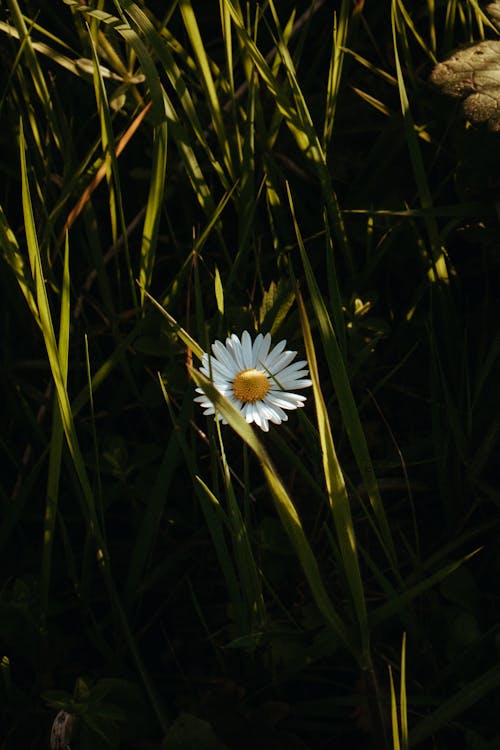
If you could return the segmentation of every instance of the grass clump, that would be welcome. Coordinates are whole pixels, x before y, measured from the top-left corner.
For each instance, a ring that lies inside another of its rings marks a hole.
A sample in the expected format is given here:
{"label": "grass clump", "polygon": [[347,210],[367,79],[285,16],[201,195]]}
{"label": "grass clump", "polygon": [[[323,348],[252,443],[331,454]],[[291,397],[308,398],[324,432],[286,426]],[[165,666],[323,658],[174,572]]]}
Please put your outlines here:
{"label": "grass clump", "polygon": [[[153,748],[324,748],[495,747],[498,691],[498,488],[494,450],[498,433],[498,305],[495,295],[499,135],[472,124],[428,82],[432,68],[457,47],[497,35],[485,12],[473,0],[309,3],[173,2],[7,0],[0,19],[2,42],[0,223],[3,429],[0,534],[0,656],[3,736],[0,747]],[[260,433],[198,368],[213,342],[247,330],[253,339],[262,331],[306,359],[311,385],[305,407]],[[198,386],[225,422],[206,417],[193,399]]]}

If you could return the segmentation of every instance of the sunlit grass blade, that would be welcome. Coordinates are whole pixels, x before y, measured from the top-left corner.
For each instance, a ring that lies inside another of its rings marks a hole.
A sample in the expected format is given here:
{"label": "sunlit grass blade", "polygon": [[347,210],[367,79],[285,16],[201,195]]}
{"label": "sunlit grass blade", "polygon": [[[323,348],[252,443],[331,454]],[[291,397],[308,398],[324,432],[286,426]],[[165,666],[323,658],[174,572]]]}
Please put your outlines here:
{"label": "sunlit grass blade", "polygon": [[[45,631],[48,608],[55,526],[58,509],[58,501],[64,433],[57,400],[54,400],[52,414],[52,425],[49,458],[42,553],[40,588],[42,631]],[[61,295],[60,318],[58,349],[61,365],[61,373],[66,387],[68,373],[70,322],[70,287],[69,248],[68,235],[66,237]]]}
{"label": "sunlit grass blade", "polygon": [[391,666],[389,665],[390,700],[391,704],[391,715],[392,737],[392,742],[393,750],[401,750],[400,739],[399,734],[398,711],[393,675]]}
{"label": "sunlit grass blade", "polygon": [[323,130],[323,148],[326,150],[331,142],[342,74],[345,51],[345,47],[347,43],[349,27],[349,15],[351,7],[349,0],[342,0],[338,15],[334,10],[334,20],[332,40],[332,50],[329,69],[326,96],[325,118]]}
{"label": "sunlit grass blade", "polygon": [[166,109],[171,137],[176,144],[187,171],[196,196],[208,216],[213,211],[214,201],[209,187],[205,179],[195,152],[195,140],[201,145],[209,163],[215,171],[224,189],[229,190],[230,182],[223,163],[213,152],[208,142],[206,130],[202,124],[190,91],[186,84],[185,73],[176,62],[169,48],[172,39],[166,28],[158,32],[148,17],[136,3],[127,1],[123,4],[132,24],[143,36],[154,52],[163,67],[170,82],[173,87],[194,135],[194,142],[190,139],[188,129],[181,124],[181,119],[169,98],[166,99]]}
{"label": "sunlit grass blade", "polygon": [[[71,56],[64,54],[58,49],[45,43],[31,39],[31,43],[32,49],[50,59],[50,60],[79,78],[86,79],[89,74],[92,74],[92,62],[87,58]],[[144,78],[143,74],[133,75],[129,75],[125,70],[121,75],[111,70],[102,64],[100,68],[103,78],[130,84],[138,84],[143,82]],[[69,46],[61,39],[48,32],[37,24],[31,21],[30,27],[44,35],[59,47],[65,49],[68,53],[73,52]],[[7,23],[0,21],[0,31],[11,37],[17,39],[21,39],[21,35],[17,29]]]}
{"label": "sunlit grass blade", "polygon": [[[108,166],[105,159],[102,159],[100,165],[94,175],[90,182],[81,193],[76,203],[67,215],[60,239],[61,240],[87,206],[93,193],[100,184],[106,175]],[[151,107],[151,103],[148,103],[136,117],[121,136],[116,146],[115,155],[118,158],[138,129]],[[69,195],[69,190],[67,195],[63,196],[61,201],[51,212],[51,221],[56,216],[66,203]],[[82,165],[82,172],[91,158],[92,150],[86,160]],[[75,176],[80,178],[80,173]],[[72,186],[71,180],[69,185]]]}
{"label": "sunlit grass blade", "polygon": [[348,375],[334,329],[309,261],[295,216],[291,194],[289,193],[290,205],[302,262],[313,307],[318,322],[322,342],[342,417],[359,470],[364,482],[371,506],[374,512],[384,544],[385,552],[395,573],[397,573],[396,555],[392,535],[379,490],[365,435],[362,427]]}
{"label": "sunlit grass blade", "polygon": [[365,598],[357,551],[356,538],[346,486],[333,441],[329,417],[321,389],[315,351],[306,309],[299,291],[297,289],[297,300],[310,375],[312,383],[323,463],[323,470],[329,503],[334,522],[342,560],[343,571],[349,586],[350,593],[358,624],[361,649],[365,663],[369,665],[369,633]]}
{"label": "sunlit grass blade", "polygon": [[[226,492],[226,511],[216,495],[197,473],[196,461],[182,431],[178,428],[172,437],[181,447],[187,465],[211,536],[232,607],[232,618],[237,626],[239,635],[245,636],[258,633],[265,622],[265,611],[260,576],[251,547],[246,523],[239,509],[231,479],[231,473],[227,462],[220,432],[218,434],[221,455],[214,456],[218,468],[222,459],[223,480]],[[173,422],[178,425],[179,419],[175,418],[170,400],[160,376],[160,385]],[[225,536],[226,532],[232,541],[233,555],[231,555]],[[191,405],[191,401],[185,400],[182,411]]]}
{"label": "sunlit grass blade", "polygon": [[200,82],[205,91],[213,125],[223,156],[224,163],[228,173],[234,182],[235,170],[233,163],[233,157],[231,152],[230,141],[227,136],[220,104],[210,66],[210,62],[207,55],[193,8],[190,0],[179,0],[180,9],[199,69],[200,77]]}
{"label": "sunlit grass blade", "polygon": [[161,123],[166,118],[165,101],[159,76],[153,61],[140,37],[126,22],[109,13],[99,10],[93,10],[88,5],[83,5],[77,0],[62,0],[65,4],[70,6],[76,12],[80,12],[97,21],[105,24],[116,32],[132,47],[138,58],[148,86],[150,90],[152,103],[152,110],[155,123]]}
{"label": "sunlit grass blade", "polygon": [[306,102],[297,80],[294,65],[280,29],[278,16],[271,1],[270,5],[277,27],[278,38],[277,45],[287,76],[294,102],[291,103],[288,95],[255,43],[248,34],[238,14],[230,0],[225,0],[241,43],[251,57],[258,72],[271,94],[280,113],[283,117],[293,136],[299,149],[314,167],[321,185],[322,196],[328,211],[338,246],[342,251],[348,264],[352,262],[348,240],[340,210],[326,162],[326,158],[316,131]]}
{"label": "sunlit grass blade", "polygon": [[408,750],[408,718],[407,713],[408,711],[406,685],[406,633],[403,633],[401,652],[400,694],[400,714],[401,740],[402,750]]}
{"label": "sunlit grass blade", "polygon": [[17,0],[8,0],[8,4],[12,19],[23,45],[23,51],[26,61],[26,65],[34,84],[35,90],[41,102],[48,122],[50,126],[50,131],[59,151],[63,151],[62,143],[63,139],[60,131],[58,119],[54,110],[52,97],[41,67],[38,62],[37,56],[33,47],[23,14]]}
{"label": "sunlit grass blade", "polygon": [[315,602],[323,616],[341,642],[358,658],[361,656],[355,642],[333,604],[325,588],[315,556],[306,537],[296,509],[267,453],[255,432],[229,400],[222,396],[208,379],[192,368],[191,375],[196,384],[201,387],[218,411],[254,453],[258,459],[266,479],[279,517],[297,555],[312,592]]}
{"label": "sunlit grass blade", "polygon": [[18,283],[22,293],[25,298],[34,320],[40,325],[38,310],[34,294],[34,287],[33,282],[28,265],[20,250],[16,237],[8,222],[2,207],[0,205],[0,250],[6,262],[11,268]]}
{"label": "sunlit grass blade", "polygon": [[[411,110],[399,55],[398,38],[400,43],[407,45],[406,35],[398,34],[401,22],[398,9],[400,5],[399,0],[392,0],[391,17],[394,53],[401,108],[410,159],[422,209],[430,209],[433,205],[433,200],[421,151]],[[438,225],[432,215],[425,214],[424,220],[429,240],[430,255],[429,260],[429,270],[432,280],[448,282],[448,273],[446,259],[442,249]]]}
{"label": "sunlit grass blade", "polygon": [[97,108],[101,125],[101,137],[106,167],[106,172],[109,194],[109,204],[113,242],[117,243],[118,229],[122,232],[124,247],[133,301],[137,304],[134,276],[131,266],[123,204],[122,194],[115,139],[107,94],[100,67],[95,44],[89,28],[89,40],[94,66],[94,73],[93,77]]}
{"label": "sunlit grass blade", "polygon": [[217,426],[220,454],[227,506],[227,515],[229,520],[235,560],[243,599],[245,606],[245,623],[246,633],[250,634],[261,630],[264,625],[266,617],[261,578],[250,543],[248,528],[237,501],[226,456],[219,423]]}
{"label": "sunlit grass blade", "polygon": [[144,290],[149,288],[151,284],[156,253],[156,249],[166,178],[167,154],[167,138],[168,132],[167,121],[156,126],[154,133],[154,138],[152,162],[152,171],[141,245],[139,276],[139,280],[141,288],[141,304],[144,305]]}
{"label": "sunlit grass blade", "polygon": [[109,554],[97,510],[94,496],[87,472],[76,431],[65,380],[65,369],[56,341],[36,231],[29,187],[23,126],[22,120],[20,126],[20,153],[22,188],[22,202],[27,245],[34,282],[36,303],[39,313],[40,325],[52,377],[54,382],[60,416],[69,453],[80,485],[84,500],[84,508],[89,530],[95,546],[96,559],[107,587],[108,593],[129,648],[160,724],[166,732],[167,722],[163,708],[144,665],[122,606],[110,568]]}

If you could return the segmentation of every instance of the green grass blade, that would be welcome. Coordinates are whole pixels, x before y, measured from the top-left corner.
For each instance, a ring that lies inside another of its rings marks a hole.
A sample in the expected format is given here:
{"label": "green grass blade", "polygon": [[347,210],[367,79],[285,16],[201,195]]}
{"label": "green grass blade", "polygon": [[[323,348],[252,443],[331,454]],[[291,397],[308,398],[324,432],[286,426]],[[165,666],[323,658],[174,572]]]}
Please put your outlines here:
{"label": "green grass blade", "polygon": [[400,686],[400,717],[402,750],[408,750],[408,727],[406,681],[406,632],[403,634],[401,652],[401,663]]}
{"label": "green grass blade", "polygon": [[190,0],[178,0],[185,27],[193,49],[194,54],[198,64],[201,84],[205,92],[214,129],[219,141],[219,145],[223,154],[223,160],[228,173],[234,182],[235,176],[235,170],[230,145],[230,140],[228,139],[223,119],[222,111],[211,71],[210,64],[203,42],[194,11]]}
{"label": "green grass blade", "polygon": [[393,750],[401,750],[400,739],[399,735],[398,712],[394,681],[391,667],[389,664],[390,701],[391,707],[391,716],[392,738]]}
{"label": "green grass blade", "polygon": [[[400,21],[398,10],[399,4],[398,0],[392,0],[391,17],[393,44],[400,102],[409,154],[418,191],[421,208],[425,211],[432,208],[433,201],[426,170],[419,143],[414,120],[411,111],[398,49],[398,32]],[[430,254],[430,276],[432,280],[448,282],[448,274],[445,257],[441,244],[437,222],[432,216],[426,213],[424,219],[429,240]]]}
{"label": "green grass blade", "polygon": [[295,216],[292,199],[289,192],[289,200],[299,248],[314,311],[319,325],[320,333],[332,381],[337,397],[339,406],[350,443],[384,542],[385,552],[394,570],[397,571],[396,553],[389,524],[380,494],[367,443],[361,423],[347,372],[337,338],[307,255]]}
{"label": "green grass blade", "polygon": [[34,294],[34,287],[29,267],[21,252],[15,235],[8,222],[2,207],[0,205],[0,251],[6,262],[12,270],[16,278],[22,293],[25,298],[33,318],[40,327],[41,324],[39,318],[38,309]]}
{"label": "green grass blade", "polygon": [[[148,560],[151,556],[160,526],[164,507],[167,502],[171,483],[178,465],[179,440],[177,433],[172,433],[166,448],[154,482],[147,497],[147,504],[141,521],[138,527],[133,547],[131,551],[124,596],[125,601],[130,607],[145,576],[145,572]],[[187,418],[185,401],[181,411],[181,415],[178,425],[178,430],[185,430]]]}
{"label": "green grass blade", "polygon": [[283,117],[299,148],[307,160],[311,162],[316,172],[322,188],[322,196],[328,211],[338,246],[342,251],[348,264],[352,263],[348,240],[339,206],[332,183],[324,152],[317,134],[306,102],[297,80],[294,65],[280,29],[277,14],[271,1],[270,6],[277,25],[278,40],[277,45],[288,79],[294,101],[293,106],[283,87],[255,43],[248,35],[239,15],[230,0],[225,0],[242,45],[253,61],[258,72],[275,101],[276,106]]}
{"label": "green grass blade", "polygon": [[432,714],[418,722],[409,735],[409,747],[414,747],[436,734],[465,711],[475,705],[491,692],[497,689],[500,684],[500,665],[496,664],[477,678],[469,682],[449,699],[444,702]]}
{"label": "green grass blade", "polygon": [[[49,599],[49,594],[51,575],[55,525],[58,507],[58,501],[64,433],[57,401],[53,401],[52,424],[49,459],[43,539],[40,584],[40,599],[42,630],[45,630]],[[66,387],[68,373],[70,322],[70,291],[69,246],[68,237],[66,234],[63,273],[63,280],[61,294],[60,321],[58,348],[63,379]]]}
{"label": "green grass blade", "polygon": [[124,612],[110,568],[109,555],[97,511],[94,497],[77,436],[65,380],[65,371],[56,342],[36,231],[28,180],[23,125],[21,120],[20,127],[20,153],[22,188],[22,201],[26,238],[35,287],[36,301],[39,312],[40,324],[51,372],[55,387],[60,415],[68,449],[80,484],[84,499],[88,525],[95,543],[96,558],[108,590],[109,595],[133,658],[159,722],[165,732],[168,725],[163,708],[142,661],[127,619]]}
{"label": "green grass blade", "polygon": [[260,575],[252,550],[246,521],[241,512],[236,497],[226,456],[219,423],[217,426],[220,452],[227,505],[227,513],[230,526],[234,553],[240,586],[245,605],[245,634],[252,634],[262,629],[266,620],[266,615]]}
{"label": "green grass blade", "polygon": [[26,65],[32,79],[36,93],[42,104],[47,120],[50,125],[50,131],[58,149],[62,152],[63,150],[62,144],[63,140],[62,136],[60,132],[59,123],[53,104],[53,99],[39,63],[25,22],[24,16],[18,4],[17,0],[8,0],[8,4],[11,16],[22,44],[23,51],[26,61]]}
{"label": "green grass blade", "polygon": [[77,0],[62,0],[65,4],[70,6],[74,11],[82,13],[94,20],[104,24],[112,29],[122,37],[133,49],[139,61],[151,94],[153,117],[156,124],[162,122],[166,119],[165,99],[159,76],[153,61],[140,37],[126,22],[109,13],[99,10],[93,10],[88,5],[83,5]]}
{"label": "green grass blade", "polygon": [[125,220],[116,146],[108,98],[101,71],[95,44],[89,29],[89,40],[94,66],[93,76],[97,107],[101,125],[101,137],[106,167],[106,174],[110,196],[109,203],[113,243],[116,244],[118,237],[118,227],[120,229],[123,239],[133,303],[137,306],[136,289],[134,282],[134,276],[131,266],[128,242],[128,236]]}
{"label": "green grass blade", "polygon": [[332,51],[329,68],[326,97],[325,118],[323,130],[323,148],[326,150],[332,139],[333,130],[341,80],[349,28],[349,15],[351,4],[348,0],[342,0],[338,18],[336,12],[334,21],[332,41]]}
{"label": "green grass blade", "polygon": [[[166,29],[158,32],[148,17],[136,4],[127,0],[123,4],[131,21],[154,51],[175,91],[195,138],[202,147],[210,164],[215,170],[224,189],[229,190],[230,184],[224,165],[213,152],[208,142],[206,130],[201,123],[194,100],[186,83],[184,71],[180,69],[169,49],[169,45],[172,41]],[[189,175],[193,187],[198,198],[206,213],[210,214],[213,209],[213,199],[196,157],[194,145],[190,140],[187,129],[181,125],[181,119],[168,98],[166,106],[171,135],[178,148]]]}
{"label": "green grass blade", "polygon": [[264,447],[257,437],[255,432],[233,405],[219,393],[212,383],[199,372],[192,369],[191,374],[194,381],[206,394],[216,407],[219,412],[254,453],[258,459],[269,487],[278,515],[299,559],[317,605],[322,614],[337,636],[357,658],[359,653],[354,641],[334,606],[325,588],[319,569],[317,561],[306,537],[296,510]]}
{"label": "green grass blade", "polygon": [[323,464],[323,469],[330,509],[333,517],[342,560],[343,570],[350,589],[350,593],[358,624],[361,648],[365,663],[369,664],[369,632],[365,598],[357,551],[356,536],[353,524],[349,501],[342,471],[336,453],[328,414],[322,393],[313,340],[306,310],[300,293],[297,288],[297,300],[310,375],[312,381]]}
{"label": "green grass blade", "polygon": [[139,280],[141,288],[141,305],[144,306],[144,290],[148,290],[151,284],[155,259],[159,225],[161,216],[166,177],[167,155],[167,140],[168,132],[167,121],[155,126],[152,162],[152,170],[143,231],[140,255]]}
{"label": "green grass blade", "polygon": [[230,522],[219,501],[214,494],[201,478],[197,476],[195,477],[200,489],[198,495],[207,526],[209,530],[222,574],[225,580],[230,601],[232,606],[234,619],[241,633],[249,632],[241,588],[236,572],[235,567],[228,548],[224,534],[224,528],[230,529]]}

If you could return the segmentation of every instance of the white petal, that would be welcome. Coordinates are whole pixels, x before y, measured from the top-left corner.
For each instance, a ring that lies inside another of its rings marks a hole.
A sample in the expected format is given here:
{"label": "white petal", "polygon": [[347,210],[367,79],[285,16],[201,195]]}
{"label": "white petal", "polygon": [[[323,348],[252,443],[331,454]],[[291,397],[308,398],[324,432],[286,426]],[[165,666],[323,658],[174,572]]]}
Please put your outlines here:
{"label": "white petal", "polygon": [[261,339],[259,341],[259,335],[254,343],[253,350],[254,367],[263,367],[266,359],[268,355],[271,342],[271,336],[268,332],[263,338],[260,333]]}
{"label": "white petal", "polygon": [[286,345],[286,340],[283,340],[274,347],[268,355],[262,365],[270,372],[274,372],[279,361],[281,355]]}
{"label": "white petal", "polygon": [[200,367],[200,371],[207,377],[215,380],[216,378],[228,380],[234,379],[234,369],[231,370],[224,364],[212,357],[207,365]]}
{"label": "white petal", "polygon": [[221,364],[224,364],[228,371],[232,373],[233,378],[237,371],[235,365],[235,361],[222,342],[216,341],[212,346],[212,350],[214,354]]}
{"label": "white petal", "polygon": [[260,410],[259,405],[255,404],[254,406],[253,413],[253,420],[258,427],[262,429],[263,429],[263,425],[266,421],[264,416],[262,413],[261,408]]}
{"label": "white petal", "polygon": [[272,420],[277,424],[279,424],[288,420],[288,416],[285,411],[284,411],[279,407],[274,407],[276,418]]}
{"label": "white petal", "polygon": [[298,361],[276,370],[273,373],[277,379],[296,373],[301,372],[308,374],[307,363],[303,361]]}
{"label": "white petal", "polygon": [[289,365],[293,360],[298,352],[289,351],[285,351],[280,355],[278,360],[276,363],[272,362],[272,366],[268,366],[273,375],[277,375]]}
{"label": "white petal", "polygon": [[280,407],[284,409],[295,409],[302,405],[302,402],[306,400],[302,395],[302,397],[297,394],[293,394],[281,392],[269,392],[266,397],[266,402],[276,407]]}
{"label": "white petal", "polygon": [[248,423],[251,423],[253,420],[253,416],[251,411],[252,407],[252,405],[250,402],[243,404],[240,405],[240,410],[243,416]]}
{"label": "white petal", "polygon": [[279,424],[283,421],[286,421],[288,418],[284,411],[280,407],[270,405],[269,403],[263,402],[261,406],[266,408],[265,414],[267,419],[275,424]]}
{"label": "white petal", "polygon": [[242,353],[244,365],[246,369],[250,369],[254,366],[252,354],[252,341],[249,333],[245,330],[242,335],[242,341],[241,339],[242,347]]}
{"label": "white petal", "polygon": [[[285,391],[293,391],[299,389],[310,387],[312,385],[312,381],[308,379],[285,379],[284,381],[280,381],[280,390]],[[274,388],[277,390],[277,387]]]}
{"label": "white petal", "polygon": [[238,368],[237,372],[245,369],[241,343],[237,335],[232,333],[231,337],[226,340],[227,349],[230,353],[234,360]]}

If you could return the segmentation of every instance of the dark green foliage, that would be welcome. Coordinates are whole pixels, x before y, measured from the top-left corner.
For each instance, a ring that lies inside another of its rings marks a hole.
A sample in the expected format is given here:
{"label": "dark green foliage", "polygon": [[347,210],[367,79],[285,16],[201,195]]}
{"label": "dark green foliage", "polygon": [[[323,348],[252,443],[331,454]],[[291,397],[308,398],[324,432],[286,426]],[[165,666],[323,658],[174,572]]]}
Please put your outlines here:
{"label": "dark green foliage", "polygon": [[[0,750],[48,748],[53,721],[71,719],[71,749],[314,750],[327,747],[487,749],[496,748],[500,686],[498,437],[499,418],[498,248],[500,135],[470,121],[428,80],[436,64],[467,44],[498,44],[496,31],[473,0],[251,4],[112,0],[7,0],[0,9],[0,324],[2,429],[0,433]],[[189,369],[198,351],[232,332],[269,332],[304,358],[309,327],[329,429],[318,424],[313,397],[285,423],[258,437],[301,521],[300,533],[277,502],[262,455],[227,426],[219,431],[194,403]],[[406,691],[409,740],[392,736],[389,664],[399,693],[402,633],[406,634]],[[328,467],[348,500],[341,529],[339,505],[328,501]],[[173,317],[164,318],[149,294]],[[323,446],[334,447],[324,467]]]}

